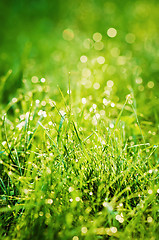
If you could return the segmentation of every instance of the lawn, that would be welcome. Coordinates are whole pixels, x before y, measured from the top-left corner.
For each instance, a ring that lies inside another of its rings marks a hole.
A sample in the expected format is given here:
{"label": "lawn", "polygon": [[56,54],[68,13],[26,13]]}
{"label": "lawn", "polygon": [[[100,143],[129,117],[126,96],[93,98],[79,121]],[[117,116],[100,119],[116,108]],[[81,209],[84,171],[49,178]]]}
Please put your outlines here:
{"label": "lawn", "polygon": [[132,1],[106,0],[75,0],[59,1],[51,0],[28,1],[24,0],[1,0],[0,5],[0,16],[1,22],[0,37],[0,240],[83,240],[109,239],[134,240],[157,240],[159,236],[159,184],[158,180],[159,158],[158,146],[159,142],[159,40],[159,2],[155,0],[136,0]]}

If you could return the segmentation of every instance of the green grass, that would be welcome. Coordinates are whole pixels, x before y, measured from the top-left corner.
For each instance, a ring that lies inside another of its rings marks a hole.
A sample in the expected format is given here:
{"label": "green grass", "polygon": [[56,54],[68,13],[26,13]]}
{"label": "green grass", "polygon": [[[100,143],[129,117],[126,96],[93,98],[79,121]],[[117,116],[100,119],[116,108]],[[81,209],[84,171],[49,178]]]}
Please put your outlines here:
{"label": "green grass", "polygon": [[[32,96],[28,97],[28,110],[26,114],[19,115],[18,104],[23,103],[22,99],[11,105],[18,112],[15,121],[10,121],[7,115],[3,115],[1,123],[1,134],[2,138],[1,149],[1,201],[0,217],[1,221],[1,239],[106,239],[110,236],[114,239],[152,239],[157,239],[158,233],[158,195],[159,187],[157,182],[158,178],[158,161],[157,146],[151,145],[143,139],[138,140],[136,135],[128,136],[125,124],[121,119],[124,108],[129,107],[137,118],[133,105],[133,99],[129,96],[124,104],[113,128],[103,119],[94,127],[91,122],[92,118],[86,123],[82,123],[84,120],[80,113],[76,114],[71,106],[71,95],[62,103],[65,107],[65,115],[61,114],[59,106],[46,98],[45,112]],[[136,123],[140,131],[138,117]]]}
{"label": "green grass", "polygon": [[[157,240],[159,235],[159,185],[158,180],[159,158],[158,146],[159,142],[159,95],[158,40],[159,36],[158,27],[158,1],[122,1],[96,1],[92,0],[84,1],[51,2],[40,0],[38,4],[34,1],[15,1],[8,3],[1,1],[0,6],[3,10],[0,15],[5,25],[0,30],[1,38],[0,69],[0,240],[19,240],[60,239],[64,240],[129,239]],[[111,28],[117,29],[117,36],[110,37]]]}

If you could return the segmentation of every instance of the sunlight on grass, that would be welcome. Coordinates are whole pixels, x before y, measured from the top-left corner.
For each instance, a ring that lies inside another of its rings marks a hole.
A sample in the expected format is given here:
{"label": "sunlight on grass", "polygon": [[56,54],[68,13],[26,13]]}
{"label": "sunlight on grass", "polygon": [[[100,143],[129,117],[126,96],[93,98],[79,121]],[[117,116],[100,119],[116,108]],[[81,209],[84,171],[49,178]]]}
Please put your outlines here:
{"label": "sunlight on grass", "polygon": [[158,147],[159,111],[158,107],[159,101],[158,91],[159,87],[158,16],[158,1],[124,1],[124,4],[119,1],[57,1],[33,1],[29,3],[25,1],[17,2],[0,1],[2,19],[4,26],[0,30],[1,36],[0,69],[0,206],[0,239],[66,239],[70,240],[91,239],[146,239],[157,240],[159,235],[158,226],[158,211],[159,195],[158,172],[159,162]]}

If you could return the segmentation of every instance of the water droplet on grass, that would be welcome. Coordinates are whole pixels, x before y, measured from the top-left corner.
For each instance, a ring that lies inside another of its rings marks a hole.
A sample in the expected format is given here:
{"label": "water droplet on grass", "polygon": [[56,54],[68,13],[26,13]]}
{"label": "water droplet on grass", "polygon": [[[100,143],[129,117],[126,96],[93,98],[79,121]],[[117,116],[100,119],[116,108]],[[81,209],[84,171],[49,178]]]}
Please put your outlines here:
{"label": "water droplet on grass", "polygon": [[102,34],[98,32],[97,32],[93,34],[93,40],[97,42],[101,41],[102,39]]}
{"label": "water droplet on grass", "polygon": [[74,39],[74,34],[73,30],[68,28],[67,30],[66,28],[63,32],[63,38],[68,41],[70,41]]}
{"label": "water droplet on grass", "polygon": [[117,30],[114,28],[109,28],[107,31],[107,35],[112,38],[114,38],[117,34]]}

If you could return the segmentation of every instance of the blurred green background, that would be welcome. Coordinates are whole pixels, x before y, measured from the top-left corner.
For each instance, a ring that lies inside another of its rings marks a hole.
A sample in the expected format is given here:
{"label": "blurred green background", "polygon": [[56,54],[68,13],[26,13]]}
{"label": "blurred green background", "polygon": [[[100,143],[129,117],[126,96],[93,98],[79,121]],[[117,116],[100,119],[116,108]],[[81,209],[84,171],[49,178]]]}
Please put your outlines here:
{"label": "blurred green background", "polygon": [[[0,61],[1,101],[5,106],[14,97],[18,97],[19,91],[24,94],[28,91],[38,89],[40,83],[39,81],[43,76],[46,80],[47,88],[47,94],[54,99],[58,91],[57,86],[58,84],[65,94],[68,87],[68,72],[71,72],[71,87],[74,101],[77,105],[82,97],[92,96],[92,102],[96,103],[100,102],[103,98],[109,99],[115,103],[125,101],[125,96],[132,91],[138,102],[138,107],[140,112],[145,114],[149,119],[158,122],[158,107],[159,102],[158,98],[159,80],[159,48],[158,44],[159,34],[159,2],[154,0],[150,1],[146,0],[124,1],[114,0],[110,1],[106,0],[90,0],[86,1],[82,0],[53,1],[45,0],[33,1],[17,0],[1,0],[0,3]],[[110,28],[115,28],[118,34],[114,37],[110,37],[107,32]],[[107,83],[110,79],[114,83],[112,91],[109,91]],[[95,33],[100,33],[101,39],[97,40],[93,37]],[[87,61],[83,62],[79,59],[83,55],[87,57]],[[99,57],[104,57],[104,63],[100,63]],[[38,83],[31,78],[34,76],[38,77]],[[44,95],[39,95],[40,99]]]}

